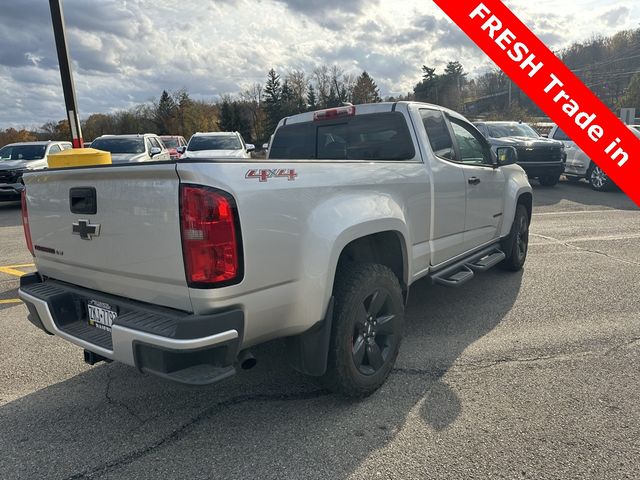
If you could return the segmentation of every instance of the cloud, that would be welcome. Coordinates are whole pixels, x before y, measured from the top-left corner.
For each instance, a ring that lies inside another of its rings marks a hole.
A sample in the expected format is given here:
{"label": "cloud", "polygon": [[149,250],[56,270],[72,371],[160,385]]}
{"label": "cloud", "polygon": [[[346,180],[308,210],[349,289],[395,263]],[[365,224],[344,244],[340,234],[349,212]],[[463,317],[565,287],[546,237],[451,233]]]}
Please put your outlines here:
{"label": "cloud", "polygon": [[630,13],[629,7],[625,6],[620,6],[609,10],[605,12],[602,16],[602,18],[607,25],[612,27],[618,25],[624,25]]}
{"label": "cloud", "polygon": [[[272,67],[282,74],[295,69],[311,72],[315,66],[337,64],[349,73],[357,74],[366,69],[378,84],[383,95],[407,93],[420,78],[422,64],[434,66],[441,71],[449,60],[459,60],[472,75],[487,70],[492,65],[459,28],[446,18],[433,3],[422,0],[406,0],[402,3],[391,0],[218,0],[211,2],[196,0],[104,0],[95,3],[81,0],[64,0],[65,18],[81,116],[129,107],[158,97],[162,90],[186,89],[195,99],[215,99],[224,94],[234,94],[256,82],[264,83],[267,71]],[[0,127],[34,125],[64,118],[65,114],[48,3],[42,0],[3,1],[0,16]],[[572,2],[512,0],[508,4],[551,48],[561,48],[576,40],[582,40],[597,34],[609,34],[635,23],[640,16],[640,7],[633,4],[611,7],[606,0],[576,0]]]}

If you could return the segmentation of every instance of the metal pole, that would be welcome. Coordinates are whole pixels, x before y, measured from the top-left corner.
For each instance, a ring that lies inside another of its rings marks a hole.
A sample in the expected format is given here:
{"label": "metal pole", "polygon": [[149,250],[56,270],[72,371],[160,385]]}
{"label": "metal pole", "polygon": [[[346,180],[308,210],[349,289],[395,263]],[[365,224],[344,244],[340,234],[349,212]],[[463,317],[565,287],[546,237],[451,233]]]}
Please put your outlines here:
{"label": "metal pole", "polygon": [[72,143],[74,148],[83,148],[83,142],[81,129],[75,94],[75,91],[66,39],[64,21],[61,3],[61,0],[49,0],[51,14],[55,40],[63,90],[65,101],[65,105],[72,137]]}

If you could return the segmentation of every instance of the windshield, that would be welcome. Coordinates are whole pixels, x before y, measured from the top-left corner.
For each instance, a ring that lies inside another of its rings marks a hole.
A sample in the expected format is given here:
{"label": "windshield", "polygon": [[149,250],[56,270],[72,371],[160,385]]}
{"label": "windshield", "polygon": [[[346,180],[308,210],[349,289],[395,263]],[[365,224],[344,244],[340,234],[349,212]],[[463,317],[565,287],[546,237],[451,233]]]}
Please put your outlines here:
{"label": "windshield", "polygon": [[17,145],[13,146],[6,146],[0,149],[0,160],[4,161],[13,160],[34,160],[43,159],[46,151],[46,145]]}
{"label": "windshield", "polygon": [[241,150],[242,146],[237,136],[195,136],[191,138],[188,147],[188,151],[218,150]]}
{"label": "windshield", "polygon": [[489,132],[489,136],[493,138],[510,137],[517,137],[515,136],[533,138],[539,138],[539,136],[528,124],[508,123],[503,124],[486,124]]}
{"label": "windshield", "polygon": [[109,152],[113,154],[131,154],[144,153],[145,150],[143,138],[98,138],[92,142],[92,148]]}
{"label": "windshield", "polygon": [[179,146],[178,140],[176,138],[166,137],[161,137],[161,139],[164,145],[168,148],[178,148]]}

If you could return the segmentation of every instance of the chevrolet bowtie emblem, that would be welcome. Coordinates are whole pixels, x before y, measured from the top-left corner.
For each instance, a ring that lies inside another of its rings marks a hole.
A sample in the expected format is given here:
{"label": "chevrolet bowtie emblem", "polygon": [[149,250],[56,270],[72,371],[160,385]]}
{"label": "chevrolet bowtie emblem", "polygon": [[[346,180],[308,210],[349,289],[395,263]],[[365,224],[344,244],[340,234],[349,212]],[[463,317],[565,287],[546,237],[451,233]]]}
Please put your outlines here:
{"label": "chevrolet bowtie emblem", "polygon": [[78,220],[78,222],[72,224],[72,233],[78,235],[85,240],[91,240],[95,236],[100,236],[100,224],[92,224],[87,220]]}

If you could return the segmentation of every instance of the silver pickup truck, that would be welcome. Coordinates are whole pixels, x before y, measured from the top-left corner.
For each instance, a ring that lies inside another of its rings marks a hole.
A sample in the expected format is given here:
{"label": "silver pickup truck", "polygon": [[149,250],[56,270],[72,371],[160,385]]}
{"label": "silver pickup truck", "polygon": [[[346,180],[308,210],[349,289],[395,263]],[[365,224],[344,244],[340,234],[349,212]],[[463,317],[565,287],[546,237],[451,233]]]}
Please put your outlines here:
{"label": "silver pickup truck", "polygon": [[26,239],[37,264],[37,273],[22,277],[19,294],[29,309],[29,320],[45,332],[59,336],[83,348],[87,363],[116,360],[168,379],[194,385],[212,384],[256,363],[249,349],[263,342],[282,337],[292,364],[298,371],[320,377],[329,388],[350,396],[369,395],[385,381],[397,357],[402,333],[403,311],[410,285],[424,276],[441,285],[456,287],[497,264],[509,270],[520,270],[526,258],[533,193],[513,147],[500,147],[494,153],[480,132],[459,114],[441,107],[418,103],[400,102],[350,106],[302,114],[283,119],[275,131],[266,161],[239,159],[198,159],[57,169],[24,175],[23,215]]}

